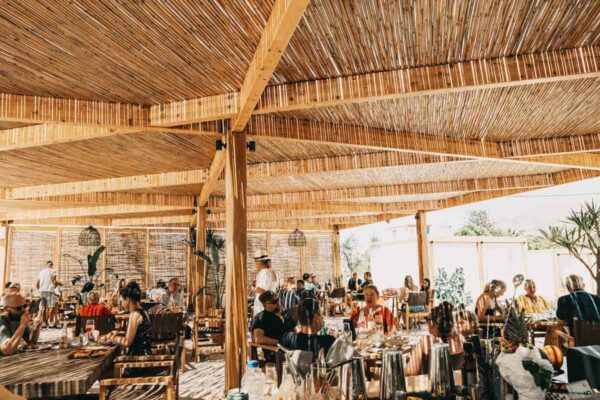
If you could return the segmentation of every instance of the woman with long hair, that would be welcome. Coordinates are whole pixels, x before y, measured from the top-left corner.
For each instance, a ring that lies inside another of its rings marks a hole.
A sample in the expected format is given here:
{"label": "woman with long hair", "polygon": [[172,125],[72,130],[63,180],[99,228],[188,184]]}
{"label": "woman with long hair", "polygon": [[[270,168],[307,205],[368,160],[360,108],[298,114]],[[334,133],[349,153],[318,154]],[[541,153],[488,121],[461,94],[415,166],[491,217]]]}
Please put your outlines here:
{"label": "woman with long hair", "polygon": [[416,346],[413,348],[406,370],[406,376],[425,374],[429,372],[429,361],[432,344],[437,343],[445,343],[449,345],[452,364],[454,369],[459,369],[463,358],[463,346],[464,338],[455,328],[453,311],[454,307],[447,300],[432,309],[431,316],[428,320],[429,335],[423,336]]}

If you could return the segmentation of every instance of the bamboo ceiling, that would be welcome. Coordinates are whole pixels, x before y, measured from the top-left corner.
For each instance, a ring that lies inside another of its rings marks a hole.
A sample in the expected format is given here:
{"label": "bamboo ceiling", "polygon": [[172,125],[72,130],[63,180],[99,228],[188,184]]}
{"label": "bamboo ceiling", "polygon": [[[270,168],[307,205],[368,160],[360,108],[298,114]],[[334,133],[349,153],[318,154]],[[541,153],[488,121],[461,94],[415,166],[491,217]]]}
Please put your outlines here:
{"label": "bamboo ceiling", "polygon": [[[215,227],[223,226],[225,189],[222,153],[216,151],[216,140],[222,138],[225,119],[256,142],[256,151],[247,153],[248,228],[331,230],[485,200],[600,176],[600,2],[592,0],[555,1],[411,0],[311,0],[294,31],[264,30],[275,5],[292,8],[293,2],[281,0],[59,1],[44,4],[29,0],[0,3],[0,220],[18,223],[189,226],[195,203],[206,202],[211,214],[207,220]],[[281,59],[276,53],[283,43]]]}

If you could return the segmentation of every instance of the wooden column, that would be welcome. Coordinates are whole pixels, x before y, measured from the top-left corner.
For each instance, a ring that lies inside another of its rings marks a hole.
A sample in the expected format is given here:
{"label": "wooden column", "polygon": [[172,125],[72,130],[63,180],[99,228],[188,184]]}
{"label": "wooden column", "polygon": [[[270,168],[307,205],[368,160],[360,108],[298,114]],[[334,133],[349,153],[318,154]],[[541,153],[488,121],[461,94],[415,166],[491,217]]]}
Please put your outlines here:
{"label": "wooden column", "polygon": [[238,132],[234,133],[228,128],[226,136],[226,172],[225,176],[226,198],[226,285],[225,312],[226,323],[225,334],[225,391],[238,386],[239,373],[244,374],[245,370],[247,339],[247,268],[246,264],[247,242],[246,193],[246,135]]}
{"label": "wooden column", "polygon": [[429,243],[427,237],[427,228],[426,215],[424,211],[418,211],[415,217],[416,221],[417,239],[418,251],[419,273],[419,283],[423,281],[424,278],[431,278],[430,276]]}
{"label": "wooden column", "polygon": [[155,282],[150,282],[149,276],[150,272],[150,230],[146,228],[146,236],[145,240],[146,240],[145,264],[145,269],[144,280],[145,290],[148,290],[150,286],[148,285],[150,285],[154,286]]}
{"label": "wooden column", "polygon": [[55,249],[54,260],[54,265],[56,270],[57,280],[60,281],[61,279],[61,242],[62,230],[61,228],[57,228],[56,233]]}
{"label": "wooden column", "polygon": [[483,241],[482,243],[481,241],[476,243],[477,253],[477,266],[479,275],[480,287],[482,293],[484,289],[486,284],[486,275],[484,265],[484,250]]}
{"label": "wooden column", "polygon": [[9,272],[10,260],[9,256],[10,250],[10,225],[11,224],[7,223],[3,225],[5,229],[5,238],[3,244],[4,245],[3,252],[4,252],[2,262],[2,270],[0,274],[0,284],[1,284],[0,288],[4,288],[4,284],[8,281],[9,277]]}
{"label": "wooden column", "polygon": [[[197,297],[196,303],[197,305],[196,315],[206,315],[206,310],[205,291],[201,289],[204,288],[206,275],[204,260],[200,257],[193,256],[195,257],[194,263],[192,264],[193,270],[196,294],[201,290],[202,295]],[[206,251],[206,233],[207,211],[206,206],[196,207],[196,249],[202,251]]]}
{"label": "wooden column", "polygon": [[107,267],[107,255],[108,251],[107,234],[107,228],[103,228],[101,231],[101,244],[105,246],[105,250],[101,255],[101,266],[103,269],[102,277],[102,281],[105,285],[105,288],[103,290],[104,294],[106,294],[108,286],[108,273],[106,269]]}
{"label": "wooden column", "polygon": [[332,245],[333,257],[333,268],[334,278],[342,275],[340,247],[340,243],[339,228],[335,224],[334,229],[332,236],[332,241],[333,247]]}

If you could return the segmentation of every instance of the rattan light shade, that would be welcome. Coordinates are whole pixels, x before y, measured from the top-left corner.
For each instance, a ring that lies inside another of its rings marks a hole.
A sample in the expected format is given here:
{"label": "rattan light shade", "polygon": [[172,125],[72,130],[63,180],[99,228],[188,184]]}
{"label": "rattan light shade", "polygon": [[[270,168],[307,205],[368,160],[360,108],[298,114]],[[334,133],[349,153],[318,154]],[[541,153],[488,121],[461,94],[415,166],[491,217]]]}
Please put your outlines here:
{"label": "rattan light shade", "polygon": [[79,236],[78,243],[81,246],[101,246],[101,236],[98,230],[91,226],[87,226],[89,227],[83,229]]}
{"label": "rattan light shade", "polygon": [[301,247],[306,246],[306,238],[304,233],[297,228],[290,234],[290,235],[288,239],[288,245],[292,247]]}

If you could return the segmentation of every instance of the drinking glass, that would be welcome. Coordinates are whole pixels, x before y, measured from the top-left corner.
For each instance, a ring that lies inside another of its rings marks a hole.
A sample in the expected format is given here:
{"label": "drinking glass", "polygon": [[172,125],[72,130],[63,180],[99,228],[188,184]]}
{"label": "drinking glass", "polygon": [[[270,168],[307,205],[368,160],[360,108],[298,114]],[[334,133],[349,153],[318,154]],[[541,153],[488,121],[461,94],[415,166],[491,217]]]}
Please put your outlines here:
{"label": "drinking glass", "polygon": [[85,331],[88,335],[92,333],[95,329],[95,324],[94,320],[90,319],[89,318],[86,322]]}
{"label": "drinking glass", "polygon": [[274,365],[265,365],[265,385],[266,391],[265,396],[273,398],[278,395],[278,391],[277,378],[276,369]]}
{"label": "drinking glass", "polygon": [[352,331],[351,324],[348,322],[344,322],[343,331],[343,333],[349,343],[353,342],[352,341]]}

